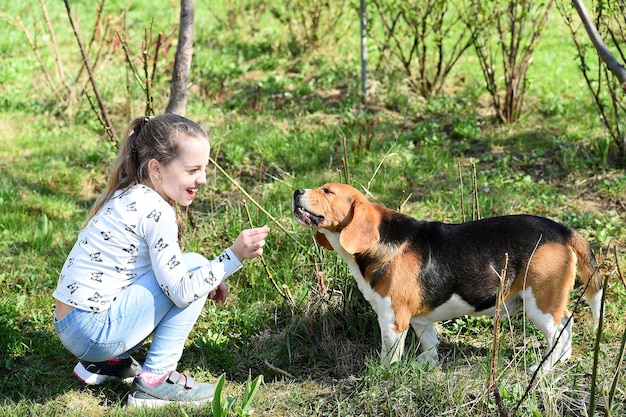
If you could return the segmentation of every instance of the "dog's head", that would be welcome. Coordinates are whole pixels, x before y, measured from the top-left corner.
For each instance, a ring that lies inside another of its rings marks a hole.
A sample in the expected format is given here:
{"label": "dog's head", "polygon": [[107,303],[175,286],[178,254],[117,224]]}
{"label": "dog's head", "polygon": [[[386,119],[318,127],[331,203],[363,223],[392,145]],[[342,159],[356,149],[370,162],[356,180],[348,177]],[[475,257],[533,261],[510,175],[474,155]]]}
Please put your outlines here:
{"label": "dog's head", "polygon": [[344,250],[351,254],[363,252],[372,246],[379,238],[378,226],[380,222],[380,214],[361,192],[349,185],[334,183],[330,183],[316,189],[299,189],[294,192],[292,204],[294,217],[297,222],[308,227],[316,228],[316,239],[321,245],[330,250],[334,249],[326,237],[334,234],[339,236],[339,243]]}

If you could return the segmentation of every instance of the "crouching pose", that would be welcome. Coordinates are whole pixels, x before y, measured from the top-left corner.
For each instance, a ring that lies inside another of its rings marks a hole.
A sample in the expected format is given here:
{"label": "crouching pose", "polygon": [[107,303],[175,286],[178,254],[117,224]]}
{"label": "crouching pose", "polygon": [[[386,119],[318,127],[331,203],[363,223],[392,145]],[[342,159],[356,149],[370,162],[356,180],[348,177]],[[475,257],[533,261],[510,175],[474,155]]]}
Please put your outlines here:
{"label": "crouching pose", "polygon": [[[210,148],[207,134],[199,125],[183,117],[171,113],[154,117],[142,117],[131,121],[126,139],[117,157],[106,189],[95,203],[61,271],[57,287],[53,294],[56,301],[54,324],[62,343],[79,361],[74,370],[75,375],[88,384],[98,384],[113,378],[132,380],[128,401],[129,405],[154,407],[176,402],[200,404],[212,400],[214,388],[211,384],[198,382],[176,371],[187,337],[198,318],[207,298],[222,303],[228,294],[224,280],[240,268],[243,260],[260,256],[269,230],[267,226],[242,231],[233,244],[212,261],[196,253],[181,253],[175,203],[185,206],[192,204],[200,186],[206,184],[206,172]],[[131,356],[151,334],[152,340],[142,366]]]}

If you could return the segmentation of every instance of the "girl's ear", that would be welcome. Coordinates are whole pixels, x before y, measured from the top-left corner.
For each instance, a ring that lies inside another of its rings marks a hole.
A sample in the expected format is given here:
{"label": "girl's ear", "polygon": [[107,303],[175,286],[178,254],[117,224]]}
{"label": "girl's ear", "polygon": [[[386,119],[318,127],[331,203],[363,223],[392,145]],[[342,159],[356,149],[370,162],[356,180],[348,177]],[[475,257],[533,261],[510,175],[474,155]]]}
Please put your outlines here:
{"label": "girl's ear", "polygon": [[160,163],[155,159],[153,158],[148,161],[148,170],[150,177],[151,181],[154,183],[160,181],[161,177]]}

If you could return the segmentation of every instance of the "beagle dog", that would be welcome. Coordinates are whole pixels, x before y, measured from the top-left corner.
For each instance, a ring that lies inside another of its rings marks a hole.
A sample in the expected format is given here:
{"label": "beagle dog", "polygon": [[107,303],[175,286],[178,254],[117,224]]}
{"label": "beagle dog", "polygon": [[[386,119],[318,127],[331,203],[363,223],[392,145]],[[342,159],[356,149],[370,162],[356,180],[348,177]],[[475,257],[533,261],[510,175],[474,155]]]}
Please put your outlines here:
{"label": "beagle dog", "polygon": [[[580,234],[564,225],[542,217],[527,215],[509,215],[456,224],[418,220],[370,201],[354,187],[344,184],[330,183],[316,189],[299,189],[294,192],[292,206],[295,220],[302,225],[316,229],[315,239],[325,248],[336,251],[346,262],[357,283],[358,287],[377,315],[382,339],[381,357],[385,366],[401,359],[407,332],[410,325],[420,339],[421,359],[433,366],[438,362],[437,346],[439,342],[433,324],[438,321],[453,319],[463,315],[494,315],[503,270],[503,313],[511,314],[523,306],[527,316],[545,336],[547,343],[546,355],[550,355],[543,363],[542,370],[546,371],[555,363],[569,358],[572,350],[572,321],[567,306],[578,270],[585,287],[585,294],[593,314],[595,329],[599,324],[602,293],[602,283],[595,257],[588,243]],[[536,364],[529,371],[538,369]]]}

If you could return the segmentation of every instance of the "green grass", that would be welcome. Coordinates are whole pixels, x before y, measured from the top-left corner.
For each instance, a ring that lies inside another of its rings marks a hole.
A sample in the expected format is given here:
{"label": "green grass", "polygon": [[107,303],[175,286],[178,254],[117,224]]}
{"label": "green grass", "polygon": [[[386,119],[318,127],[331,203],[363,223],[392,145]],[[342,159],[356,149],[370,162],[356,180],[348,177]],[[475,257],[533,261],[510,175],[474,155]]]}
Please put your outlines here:
{"label": "green grass", "polygon": [[[254,416],[360,416],[497,415],[494,399],[486,385],[493,330],[488,319],[467,317],[439,324],[441,365],[428,372],[416,362],[416,338],[410,333],[405,360],[387,370],[378,366],[379,332],[375,315],[360,294],[343,262],[334,254],[314,245],[311,231],[297,226],[290,215],[293,190],[343,180],[346,154],[352,184],[371,191],[371,199],[419,218],[455,222],[472,217],[472,170],[474,166],[481,217],[513,213],[534,213],[562,221],[583,233],[598,254],[617,246],[621,266],[626,265],[624,223],[626,183],[624,172],[606,150],[606,138],[576,65],[566,29],[556,14],[537,48],[530,72],[529,97],[521,121],[506,127],[494,123],[476,63],[469,54],[456,68],[443,95],[426,101],[415,98],[400,81],[370,79],[374,93],[363,116],[359,112],[358,24],[335,42],[303,56],[290,56],[285,31],[266,13],[256,35],[245,25],[230,30],[217,22],[207,3],[197,2],[195,52],[186,114],[210,131],[213,157],[279,224],[248,200],[252,224],[272,227],[264,256],[268,269],[254,259],[229,280],[229,299],[225,305],[208,305],[193,331],[179,367],[201,381],[214,382],[226,374],[225,394],[241,398],[248,376],[263,375]],[[126,410],[127,385],[113,383],[87,388],[71,375],[75,360],[60,344],[52,326],[53,292],[60,270],[88,210],[102,188],[115,153],[79,88],[73,101],[58,100],[44,80],[43,71],[20,30],[4,23],[0,28],[0,370],[0,415],[35,416],[163,416],[212,415],[211,409]],[[585,415],[591,382],[593,339],[589,309],[585,304],[576,311],[573,359],[537,382],[521,405],[518,415],[540,416]],[[185,247],[213,257],[229,245],[248,223],[243,192],[212,166],[207,185],[193,204],[193,222],[187,224]],[[531,381],[524,369],[543,353],[543,339],[533,326],[518,316],[503,326],[497,378],[504,404],[512,411]],[[96,67],[98,85],[118,135],[122,135],[129,119],[144,112],[144,96],[129,76],[122,51],[109,39],[93,43],[103,51]],[[623,311],[626,297],[612,254],[601,258],[602,272],[610,277],[599,365],[600,398],[610,389],[620,339],[626,327]],[[147,26],[163,33],[167,42],[176,42],[176,7],[157,8],[135,0],[126,17],[127,37],[137,59]],[[74,82],[81,62],[62,2],[47,2],[68,81]],[[59,83],[50,42],[46,41],[40,9],[12,2],[0,6],[6,18],[20,16],[32,35],[37,28],[39,51],[49,73]],[[154,97],[157,109],[165,109],[174,47],[158,62]],[[85,41],[91,37],[95,6],[86,1],[72,2]],[[623,414],[626,407],[626,381],[621,373],[611,415]],[[121,29],[123,1],[106,2],[111,27]],[[212,10],[220,15],[241,2],[218,3]],[[87,86],[84,72],[76,85]]]}

